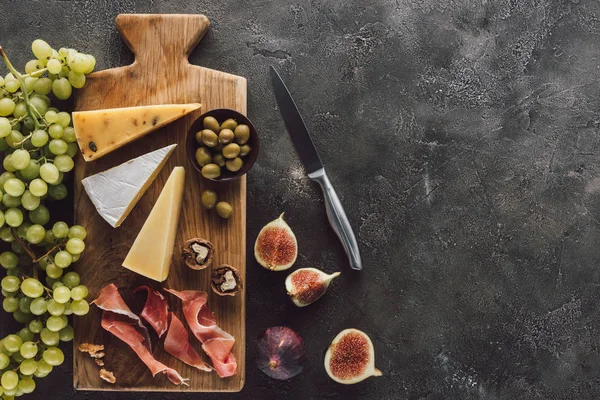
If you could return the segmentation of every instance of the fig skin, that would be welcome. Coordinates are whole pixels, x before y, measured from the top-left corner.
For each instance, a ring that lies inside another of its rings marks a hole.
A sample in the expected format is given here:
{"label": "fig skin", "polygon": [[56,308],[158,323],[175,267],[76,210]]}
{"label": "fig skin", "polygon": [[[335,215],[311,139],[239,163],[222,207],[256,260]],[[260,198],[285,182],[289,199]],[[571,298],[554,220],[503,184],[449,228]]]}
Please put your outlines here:
{"label": "fig skin", "polygon": [[[217,268],[212,270],[211,275],[211,287],[213,291],[220,296],[234,296],[242,290],[242,286],[241,277],[238,271],[230,265],[224,264]],[[236,285],[234,289],[229,291],[222,291],[218,283],[216,282],[220,282],[222,277],[224,276],[226,272],[232,272]]]}
{"label": "fig skin", "polygon": [[287,380],[297,375],[301,372],[306,361],[306,353],[302,338],[290,328],[283,326],[276,326],[267,329],[259,335],[257,349],[258,347],[257,367],[264,373],[271,378],[279,380]]}
{"label": "fig skin", "polygon": [[[181,255],[184,262],[190,269],[197,270],[201,270],[211,266],[213,261],[214,253],[214,245],[206,239],[198,238],[191,238],[185,242],[183,246]],[[199,264],[196,259],[197,254],[192,247],[195,243],[208,249],[208,253],[203,263]]]}
{"label": "fig skin", "polygon": [[294,304],[298,307],[304,307],[313,303],[325,294],[332,280],[339,276],[341,272],[336,272],[330,275],[314,268],[301,268],[291,273],[285,280],[285,285],[287,292]]}
{"label": "fig skin", "polygon": [[283,212],[278,218],[270,222],[261,229],[255,243],[254,252],[257,262],[263,267],[272,271],[281,271],[289,269],[294,263],[297,257],[298,251],[297,241],[295,235],[287,223],[283,219]]}
{"label": "fig skin", "polygon": [[342,331],[334,338],[325,355],[324,364],[327,373],[332,380],[342,384],[354,384],[362,381],[372,376],[382,376],[381,371],[375,368],[374,361],[375,356],[373,344],[367,334],[357,329],[350,328]]}

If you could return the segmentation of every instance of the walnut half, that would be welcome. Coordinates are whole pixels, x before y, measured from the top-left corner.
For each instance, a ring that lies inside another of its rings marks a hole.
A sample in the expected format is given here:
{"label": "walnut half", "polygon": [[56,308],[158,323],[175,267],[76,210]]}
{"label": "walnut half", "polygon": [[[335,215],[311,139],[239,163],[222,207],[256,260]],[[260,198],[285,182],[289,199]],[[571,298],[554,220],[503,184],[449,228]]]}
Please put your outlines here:
{"label": "walnut half", "polygon": [[211,286],[214,292],[221,296],[235,296],[242,288],[242,284],[240,274],[236,269],[229,265],[224,264],[220,267],[213,270],[211,274]]}
{"label": "walnut half", "polygon": [[196,270],[204,269],[211,266],[212,264],[214,253],[214,245],[207,240],[200,238],[193,238],[186,241],[182,249],[182,259],[189,268]]}

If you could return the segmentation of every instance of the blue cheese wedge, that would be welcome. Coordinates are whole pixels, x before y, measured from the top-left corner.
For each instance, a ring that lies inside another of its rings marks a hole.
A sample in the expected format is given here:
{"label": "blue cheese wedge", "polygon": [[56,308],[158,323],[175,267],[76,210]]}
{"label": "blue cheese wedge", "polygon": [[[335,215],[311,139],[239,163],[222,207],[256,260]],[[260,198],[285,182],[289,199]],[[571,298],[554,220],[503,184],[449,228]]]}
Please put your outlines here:
{"label": "blue cheese wedge", "polygon": [[175,149],[176,143],[133,159],[110,169],[90,176],[82,180],[83,187],[99,213],[112,227],[119,227],[157,176]]}

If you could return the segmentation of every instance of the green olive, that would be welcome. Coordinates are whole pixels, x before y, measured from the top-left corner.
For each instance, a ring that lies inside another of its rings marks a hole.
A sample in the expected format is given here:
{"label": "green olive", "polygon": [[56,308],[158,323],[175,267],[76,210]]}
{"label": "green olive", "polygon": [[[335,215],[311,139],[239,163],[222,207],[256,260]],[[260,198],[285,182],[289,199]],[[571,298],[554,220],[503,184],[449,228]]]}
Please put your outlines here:
{"label": "green olive", "polygon": [[250,130],[248,126],[244,124],[240,124],[234,129],[235,140],[238,144],[242,145],[248,142],[250,135]]}
{"label": "green olive", "polygon": [[229,203],[223,201],[216,204],[216,211],[218,215],[222,218],[226,219],[230,217],[231,216],[233,212],[233,208],[232,207]]}
{"label": "green olive", "polygon": [[249,145],[245,144],[245,145],[240,146],[240,152],[239,156],[244,157],[250,153],[251,149]]}
{"label": "green olive", "polygon": [[201,145],[203,144],[202,139],[202,131],[198,131],[195,135],[195,139],[198,144]]}
{"label": "green olive", "polygon": [[227,144],[233,141],[235,137],[234,132],[230,129],[225,128],[227,129],[222,129],[219,134],[219,142],[222,144]]}
{"label": "green olive", "polygon": [[211,116],[206,116],[203,121],[203,125],[205,129],[209,129],[218,134],[220,130],[220,127],[218,122],[215,118]]}
{"label": "green olive", "polygon": [[205,147],[201,147],[196,150],[195,156],[197,163],[201,166],[203,166],[212,162],[212,156],[210,150],[209,150]]}
{"label": "green olive", "polygon": [[216,133],[211,130],[207,129],[204,129],[201,133],[202,142],[207,146],[210,147],[215,147],[218,143],[218,137]]}
{"label": "green olive", "polygon": [[222,154],[220,153],[213,155],[213,162],[221,167],[224,167],[226,162],[226,160]]}
{"label": "green olive", "polygon": [[235,157],[237,158],[231,159],[226,161],[226,169],[232,172],[236,172],[239,171],[243,164],[243,160],[239,157]]}
{"label": "green olive", "polygon": [[238,124],[235,119],[230,118],[221,123],[220,129],[229,129],[234,130],[238,125]]}
{"label": "green olive", "polygon": [[201,197],[201,201],[202,205],[205,209],[212,210],[215,206],[217,202],[217,195],[215,191],[209,189],[205,190],[204,190]]}
{"label": "green olive", "polygon": [[211,163],[204,165],[201,171],[202,174],[205,178],[210,179],[215,179],[219,177],[221,172],[219,165],[212,163]]}
{"label": "green olive", "polygon": [[236,143],[230,143],[224,147],[222,152],[224,157],[230,159],[234,158],[238,156],[240,152],[240,146]]}

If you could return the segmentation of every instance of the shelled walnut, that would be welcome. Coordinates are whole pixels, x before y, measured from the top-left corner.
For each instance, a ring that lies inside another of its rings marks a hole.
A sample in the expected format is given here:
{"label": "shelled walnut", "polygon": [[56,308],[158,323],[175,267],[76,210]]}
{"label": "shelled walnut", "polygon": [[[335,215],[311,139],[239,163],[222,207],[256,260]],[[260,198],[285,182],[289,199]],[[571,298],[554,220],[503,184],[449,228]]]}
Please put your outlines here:
{"label": "shelled walnut", "polygon": [[231,266],[225,264],[215,269],[214,268],[211,274],[211,286],[214,292],[221,296],[235,296],[242,288],[241,276],[237,270]]}
{"label": "shelled walnut", "polygon": [[212,265],[214,254],[214,245],[207,240],[200,238],[193,238],[186,241],[182,249],[182,259],[189,268],[196,270],[204,269]]}

